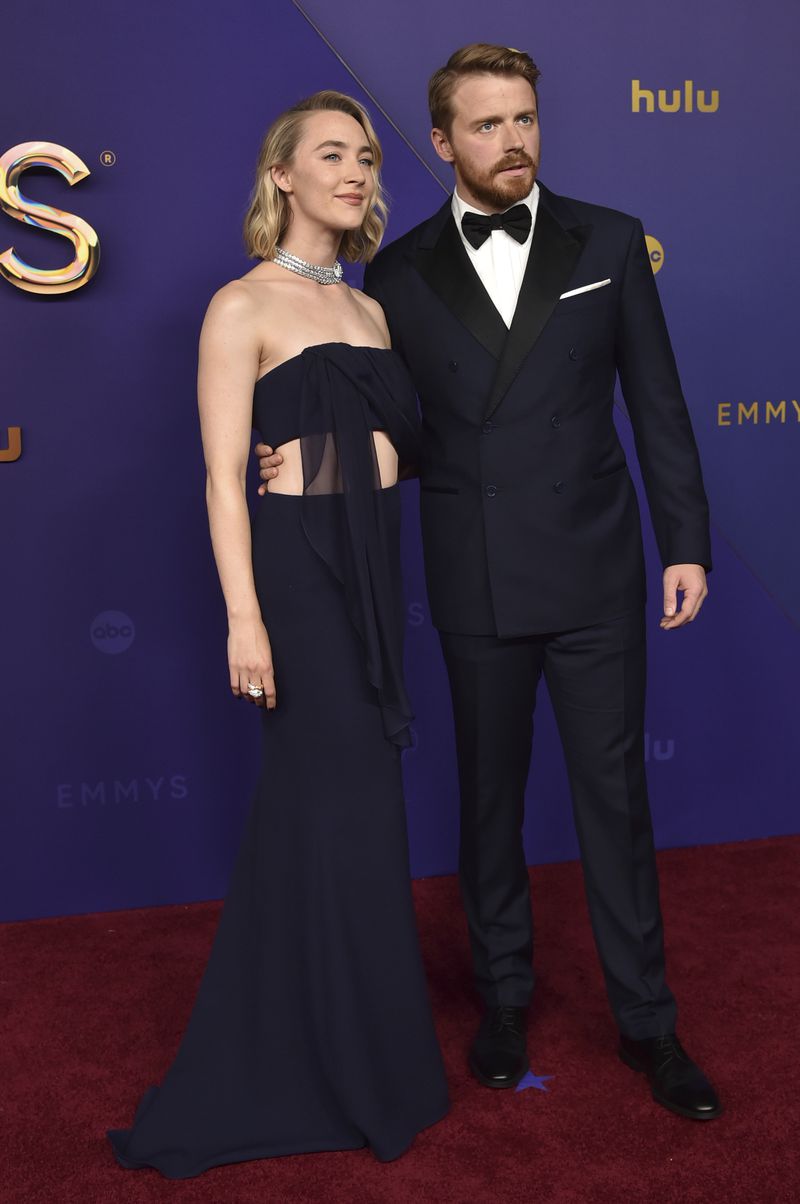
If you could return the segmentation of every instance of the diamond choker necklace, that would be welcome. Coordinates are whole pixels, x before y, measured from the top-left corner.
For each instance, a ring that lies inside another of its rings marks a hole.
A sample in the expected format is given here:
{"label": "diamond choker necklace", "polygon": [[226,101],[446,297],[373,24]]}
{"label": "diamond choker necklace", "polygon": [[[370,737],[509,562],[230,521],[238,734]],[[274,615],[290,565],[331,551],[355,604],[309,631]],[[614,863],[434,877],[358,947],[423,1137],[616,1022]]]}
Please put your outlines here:
{"label": "diamond choker necklace", "polygon": [[280,266],[323,285],[337,284],[343,279],[343,266],[337,259],[332,267],[312,264],[276,246],[272,261]]}

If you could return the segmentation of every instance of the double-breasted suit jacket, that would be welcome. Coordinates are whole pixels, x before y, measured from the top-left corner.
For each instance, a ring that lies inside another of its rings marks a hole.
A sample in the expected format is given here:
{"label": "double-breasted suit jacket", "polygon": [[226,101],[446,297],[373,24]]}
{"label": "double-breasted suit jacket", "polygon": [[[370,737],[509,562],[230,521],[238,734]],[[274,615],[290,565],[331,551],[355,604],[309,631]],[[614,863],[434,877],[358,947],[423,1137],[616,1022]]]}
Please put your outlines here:
{"label": "double-breasted suit jacket", "polygon": [[394,345],[406,361],[420,398],[424,437],[420,470],[424,556],[433,622],[444,631],[509,637],[566,630],[605,621],[642,605],[645,596],[641,530],[636,496],[613,420],[615,381],[619,377],[631,423],[662,563],[711,563],[707,505],[697,450],[639,220],[618,211],[556,196],[542,185],[530,252],[512,325],[507,329],[468,258],[453,218],[449,199],[436,214],[382,250],[365,272],[365,290],[384,307]]}

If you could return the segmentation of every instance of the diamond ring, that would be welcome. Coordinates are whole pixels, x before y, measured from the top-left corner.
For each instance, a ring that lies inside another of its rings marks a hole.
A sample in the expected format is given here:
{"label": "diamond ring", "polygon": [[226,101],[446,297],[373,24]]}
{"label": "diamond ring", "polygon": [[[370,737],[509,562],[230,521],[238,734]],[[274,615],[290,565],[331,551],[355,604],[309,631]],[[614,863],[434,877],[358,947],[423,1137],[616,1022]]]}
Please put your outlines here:
{"label": "diamond ring", "polygon": [[248,682],[247,687],[247,691],[250,696],[254,698],[259,698],[263,696],[264,692],[263,687],[256,685],[252,682]]}

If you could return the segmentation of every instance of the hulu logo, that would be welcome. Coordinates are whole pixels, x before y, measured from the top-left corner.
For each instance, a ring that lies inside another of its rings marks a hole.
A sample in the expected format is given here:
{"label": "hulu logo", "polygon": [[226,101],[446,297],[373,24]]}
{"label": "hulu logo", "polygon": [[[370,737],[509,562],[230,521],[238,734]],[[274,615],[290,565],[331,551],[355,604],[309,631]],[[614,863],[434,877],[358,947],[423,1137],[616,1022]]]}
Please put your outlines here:
{"label": "hulu logo", "polygon": [[713,113],[719,109],[719,91],[715,89],[711,90],[709,100],[704,89],[695,89],[693,80],[686,80],[682,89],[660,89],[656,91],[641,87],[639,79],[633,79],[632,83],[631,108],[634,113],[641,113],[643,103],[645,112],[653,113],[657,104],[658,110],[665,113],[692,112]]}

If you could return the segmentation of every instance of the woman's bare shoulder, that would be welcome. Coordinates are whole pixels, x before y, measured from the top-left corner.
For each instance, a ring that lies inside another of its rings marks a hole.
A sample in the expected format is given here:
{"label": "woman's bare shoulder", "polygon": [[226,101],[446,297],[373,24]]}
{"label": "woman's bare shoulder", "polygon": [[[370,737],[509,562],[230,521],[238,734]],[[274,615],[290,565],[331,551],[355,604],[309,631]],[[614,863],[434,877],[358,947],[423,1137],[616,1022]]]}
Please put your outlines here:
{"label": "woman's bare shoulder", "polygon": [[350,290],[352,296],[368,313],[377,318],[383,319],[384,315],[381,305],[374,299],[361,290],[356,288],[351,287]]}
{"label": "woman's bare shoulder", "polygon": [[377,301],[360,290],[351,288],[351,294],[356,301],[361,307],[367,316],[376,324],[386,338],[387,344],[389,343],[389,334],[384,312],[381,306]]}
{"label": "woman's bare shoulder", "polygon": [[261,264],[243,277],[231,280],[214,293],[208,305],[206,316],[216,322],[224,323],[258,318],[263,316],[264,310],[281,304],[280,295],[282,281],[280,276],[275,276],[268,270],[271,265]]}

